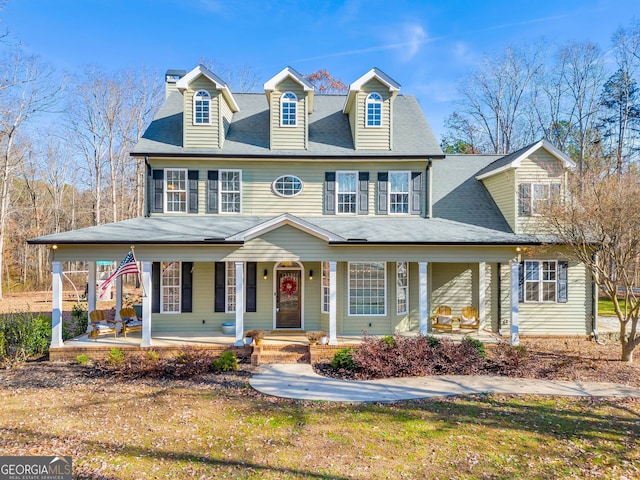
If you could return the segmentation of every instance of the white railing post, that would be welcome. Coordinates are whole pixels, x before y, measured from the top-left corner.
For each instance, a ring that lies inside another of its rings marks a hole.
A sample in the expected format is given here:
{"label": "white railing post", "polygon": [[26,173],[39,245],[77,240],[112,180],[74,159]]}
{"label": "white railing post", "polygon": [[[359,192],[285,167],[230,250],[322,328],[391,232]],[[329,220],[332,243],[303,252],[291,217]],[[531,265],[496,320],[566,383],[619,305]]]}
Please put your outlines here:
{"label": "white railing post", "polygon": [[512,262],[511,267],[511,291],[510,330],[510,341],[511,345],[516,346],[520,345],[519,336],[519,281],[519,272],[520,264],[517,262]]}
{"label": "white railing post", "polygon": [[429,313],[428,298],[428,277],[427,272],[428,262],[419,262],[419,311],[420,317],[419,322],[420,330],[420,334],[425,335],[429,334],[428,313]]}
{"label": "white railing post", "polygon": [[50,346],[54,348],[63,346],[62,331],[62,313],[63,303],[62,280],[62,263],[55,260],[52,264],[52,337]]}
{"label": "white railing post", "polygon": [[142,300],[142,334],[141,347],[150,347],[152,344],[151,332],[152,322],[152,262],[144,261],[142,263],[142,276],[143,290],[145,294]]}
{"label": "white railing post", "polygon": [[329,285],[330,289],[329,293],[329,345],[338,345],[337,336],[337,262],[333,261],[329,263]]}
{"label": "white railing post", "polygon": [[244,325],[244,262],[235,262],[236,292],[236,311],[235,315],[236,331],[236,337],[234,345],[239,347],[243,345]]}

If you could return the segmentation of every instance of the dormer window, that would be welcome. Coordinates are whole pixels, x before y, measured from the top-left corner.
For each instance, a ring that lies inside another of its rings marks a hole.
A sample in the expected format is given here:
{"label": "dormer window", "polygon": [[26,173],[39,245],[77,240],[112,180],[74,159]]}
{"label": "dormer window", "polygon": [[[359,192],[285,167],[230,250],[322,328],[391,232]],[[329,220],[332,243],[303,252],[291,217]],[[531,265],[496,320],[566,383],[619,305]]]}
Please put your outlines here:
{"label": "dormer window", "polygon": [[381,120],[382,104],[382,97],[380,94],[373,92],[367,96],[366,103],[366,127],[378,127],[382,124]]}
{"label": "dormer window", "polygon": [[295,94],[291,92],[287,92],[282,95],[281,100],[281,126],[297,126],[297,116],[296,118],[297,110],[297,98]]}
{"label": "dormer window", "polygon": [[193,121],[194,125],[210,125],[210,104],[211,96],[206,90],[200,90],[195,93],[194,97],[193,106]]}

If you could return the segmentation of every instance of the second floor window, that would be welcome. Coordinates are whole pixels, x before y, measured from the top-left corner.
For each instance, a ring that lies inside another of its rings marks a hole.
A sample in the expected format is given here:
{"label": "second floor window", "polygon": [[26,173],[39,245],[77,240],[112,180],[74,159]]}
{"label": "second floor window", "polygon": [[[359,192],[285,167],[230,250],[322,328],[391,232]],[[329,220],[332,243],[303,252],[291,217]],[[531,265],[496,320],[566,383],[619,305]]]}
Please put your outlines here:
{"label": "second floor window", "polygon": [[220,213],[241,213],[241,170],[219,170],[220,180]]}
{"label": "second floor window", "polygon": [[195,93],[194,98],[194,104],[193,121],[194,125],[206,125],[210,124],[210,95],[207,91],[201,90]]}
{"label": "second floor window", "polygon": [[519,186],[519,216],[535,216],[542,215],[547,205],[551,202],[559,201],[561,194],[561,184],[557,182],[552,183],[521,183]]}
{"label": "second floor window", "polygon": [[410,172],[393,172],[389,172],[389,214],[409,214],[409,204]]}
{"label": "second floor window", "polygon": [[183,169],[165,169],[165,200],[166,198],[165,212],[173,212],[186,213],[187,203],[187,170]]}
{"label": "second floor window", "polygon": [[337,184],[336,188],[337,202],[337,213],[357,213],[357,172],[336,172],[336,180]]}
{"label": "second floor window", "polygon": [[366,101],[366,127],[375,127],[383,125],[381,119],[382,117],[382,98],[380,94],[374,92],[368,95]]}
{"label": "second floor window", "polygon": [[297,126],[296,108],[297,110],[297,99],[296,95],[290,92],[287,92],[282,95],[281,100],[281,126]]}

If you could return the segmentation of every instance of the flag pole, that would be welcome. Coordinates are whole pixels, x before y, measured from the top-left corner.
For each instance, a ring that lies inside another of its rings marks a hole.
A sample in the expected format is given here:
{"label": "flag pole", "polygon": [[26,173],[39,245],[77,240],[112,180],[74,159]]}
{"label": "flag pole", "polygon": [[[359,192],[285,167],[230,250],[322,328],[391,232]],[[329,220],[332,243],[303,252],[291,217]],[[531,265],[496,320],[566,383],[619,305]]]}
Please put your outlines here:
{"label": "flag pole", "polygon": [[[143,298],[147,296],[145,289],[144,284],[140,275],[140,268],[138,268],[138,280],[139,280],[142,287],[143,293]],[[136,259],[135,252],[135,248],[132,244],[130,247],[135,263],[138,264],[137,257]]]}

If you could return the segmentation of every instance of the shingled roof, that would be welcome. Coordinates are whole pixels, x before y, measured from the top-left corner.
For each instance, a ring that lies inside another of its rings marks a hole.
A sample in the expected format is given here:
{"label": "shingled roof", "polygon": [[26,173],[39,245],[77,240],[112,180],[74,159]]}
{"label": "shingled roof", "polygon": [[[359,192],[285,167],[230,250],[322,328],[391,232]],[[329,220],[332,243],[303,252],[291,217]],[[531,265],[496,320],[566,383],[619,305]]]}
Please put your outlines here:
{"label": "shingled roof", "polygon": [[393,150],[355,150],[348,118],[342,111],[346,95],[316,95],[314,101],[314,111],[309,116],[309,146],[307,150],[271,150],[269,142],[269,111],[265,94],[245,93],[233,93],[234,98],[239,106],[239,112],[234,113],[223,148],[183,148],[183,98],[180,92],[172,92],[131,154],[138,156],[180,155],[294,157],[422,157],[442,157],[443,153],[415,97],[399,94],[394,101],[393,139]]}

